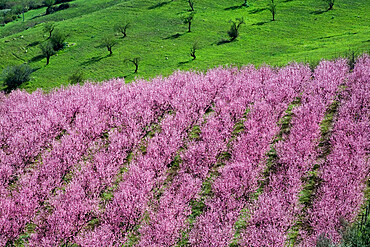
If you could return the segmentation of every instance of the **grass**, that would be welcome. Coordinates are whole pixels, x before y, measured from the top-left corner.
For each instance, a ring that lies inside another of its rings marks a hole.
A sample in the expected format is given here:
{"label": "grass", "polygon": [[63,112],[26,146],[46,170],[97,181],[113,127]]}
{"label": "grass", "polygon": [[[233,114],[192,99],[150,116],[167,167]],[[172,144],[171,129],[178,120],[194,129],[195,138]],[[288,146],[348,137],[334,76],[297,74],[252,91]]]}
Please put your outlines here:
{"label": "grass", "polygon": [[[333,10],[327,11],[324,2],[313,0],[298,1],[276,0],[277,8],[276,21],[271,21],[272,15],[266,8],[269,0],[248,0],[250,7],[241,6],[244,1],[238,0],[225,0],[213,1],[209,0],[195,1],[195,14],[191,32],[187,33],[187,25],[182,24],[182,17],[188,14],[189,7],[186,1],[156,0],[137,1],[133,0],[77,0],[70,2],[71,8],[44,16],[45,8],[30,11],[25,14],[25,23],[21,18],[0,28],[0,70],[8,66],[28,62],[34,70],[31,81],[20,87],[32,92],[38,88],[49,89],[68,84],[68,78],[77,71],[82,71],[86,80],[100,81],[119,77],[131,81],[138,77],[147,79],[160,75],[168,75],[177,69],[186,70],[204,70],[221,65],[269,64],[279,66],[286,64],[292,61],[305,62],[318,61],[324,58],[331,58],[346,54],[350,49],[358,51],[368,51],[370,46],[370,6],[366,0],[336,0]],[[45,67],[46,59],[41,57],[39,44],[47,38],[42,29],[44,21],[55,21],[58,29],[69,34],[66,48],[50,59],[50,64]],[[123,21],[129,21],[131,25],[127,32],[127,37],[123,40],[120,33],[116,33],[117,45],[113,47],[113,55],[109,57],[109,52],[104,48],[99,47],[100,40],[106,35],[115,34],[113,30],[114,25]],[[231,25],[230,20],[244,17],[246,24],[241,26],[240,35],[234,42],[221,42],[228,39],[227,33]],[[133,73],[135,69],[134,65],[124,60],[140,57],[138,74]],[[197,59],[193,60],[189,53],[195,41],[200,45],[196,53]]]}

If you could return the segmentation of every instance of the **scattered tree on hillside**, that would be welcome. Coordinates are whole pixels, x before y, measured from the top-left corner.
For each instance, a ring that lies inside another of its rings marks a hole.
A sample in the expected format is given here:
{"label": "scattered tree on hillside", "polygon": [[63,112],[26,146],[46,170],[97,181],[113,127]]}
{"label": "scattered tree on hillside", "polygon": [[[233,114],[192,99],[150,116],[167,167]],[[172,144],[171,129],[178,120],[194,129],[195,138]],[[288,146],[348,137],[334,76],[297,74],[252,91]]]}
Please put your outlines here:
{"label": "scattered tree on hillside", "polygon": [[272,21],[275,21],[276,8],[276,4],[272,1],[274,0],[271,1],[273,2],[268,5],[268,10],[271,12],[272,16]]}
{"label": "scattered tree on hillside", "polygon": [[191,26],[194,16],[194,12],[191,12],[189,15],[183,18],[183,23],[188,25],[188,32],[191,32]]}
{"label": "scattered tree on hillside", "polygon": [[49,35],[47,39],[50,39],[55,28],[55,26],[54,22],[45,22],[43,30],[45,30],[43,31],[49,34]]}
{"label": "scattered tree on hillside", "polygon": [[60,30],[55,30],[52,34],[50,38],[50,41],[52,45],[54,50],[57,51],[63,49],[65,45],[65,41],[67,37],[68,36],[64,33],[59,31]]}
{"label": "scattered tree on hillside", "polygon": [[24,1],[21,6],[22,6],[22,13],[23,23],[25,20],[24,13],[28,11],[30,7],[29,6],[30,3],[26,1]]}
{"label": "scattered tree on hillside", "polygon": [[131,62],[135,65],[135,69],[134,73],[137,73],[138,71],[139,63],[141,59],[139,58],[141,57],[136,57],[132,59],[125,59],[125,62]]}
{"label": "scattered tree on hillside", "polygon": [[51,42],[46,42],[42,44],[41,43],[40,48],[42,52],[42,54],[47,60],[46,65],[48,65],[50,60],[50,57],[54,55],[56,53],[54,49],[53,48],[53,44],[52,46]]}
{"label": "scattered tree on hillside", "polygon": [[123,23],[116,24],[114,28],[115,31],[122,33],[123,37],[121,38],[125,38],[127,36],[126,31],[127,33],[127,28],[131,27],[130,26],[130,23],[126,22],[121,22]]}
{"label": "scattered tree on hillside", "polygon": [[114,37],[115,36],[106,36],[102,39],[101,44],[101,46],[104,47],[108,48],[107,49],[110,53],[111,56],[112,54],[112,47],[116,45],[117,43],[117,42]]}
{"label": "scattered tree on hillside", "polygon": [[194,42],[194,43],[191,49],[190,55],[193,59],[194,61],[196,58],[196,54],[195,56],[196,51],[198,48],[198,42]]}
{"label": "scattered tree on hillside", "polygon": [[192,0],[187,0],[190,8],[191,8],[190,11],[194,11],[194,1]]}
{"label": "scattered tree on hillside", "polygon": [[44,3],[47,8],[46,11],[45,15],[46,13],[46,15],[51,13],[52,6],[55,4],[55,0],[44,0]]}
{"label": "scattered tree on hillside", "polygon": [[30,80],[30,76],[33,71],[31,67],[27,64],[20,64],[22,65],[18,65],[6,68],[3,72],[3,85],[6,86],[5,92],[9,92],[15,89],[21,85],[21,84]]}
{"label": "scattered tree on hillside", "polygon": [[328,4],[328,10],[331,10],[333,8],[334,4],[334,0],[323,0],[324,2]]}
{"label": "scattered tree on hillside", "polygon": [[239,35],[239,30],[241,25],[245,23],[243,18],[237,18],[236,21],[232,21],[231,20],[232,24],[229,31],[228,32],[229,38],[230,36],[230,41],[234,41]]}

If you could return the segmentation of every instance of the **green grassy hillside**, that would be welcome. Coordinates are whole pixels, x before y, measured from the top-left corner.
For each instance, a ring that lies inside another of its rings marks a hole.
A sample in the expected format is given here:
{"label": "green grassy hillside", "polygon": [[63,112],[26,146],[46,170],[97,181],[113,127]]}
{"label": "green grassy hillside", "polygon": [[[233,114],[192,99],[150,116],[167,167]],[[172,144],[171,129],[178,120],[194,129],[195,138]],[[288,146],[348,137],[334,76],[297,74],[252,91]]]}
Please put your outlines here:
{"label": "green grassy hillside", "polygon": [[[70,2],[71,8],[48,15],[44,15],[46,7],[26,12],[25,22],[19,19],[0,28],[0,69],[27,62],[34,70],[31,81],[21,87],[31,91],[40,88],[48,89],[64,84],[68,84],[68,77],[76,71],[83,71],[85,79],[99,81],[115,77],[125,77],[129,82],[136,77],[150,78],[160,74],[167,75],[178,69],[185,70],[192,69],[203,70],[220,65],[232,64],[237,65],[266,63],[279,66],[293,60],[303,62],[312,61],[344,55],[350,50],[362,52],[368,50],[370,46],[370,7],[367,0],[336,0],[333,10],[325,11],[327,7],[322,0],[275,0],[277,6],[276,21],[271,21],[272,15],[266,8],[270,0],[251,0],[248,7],[241,6],[244,0],[195,0],[195,14],[191,32],[187,33],[187,25],[182,24],[182,17],[189,14],[189,7],[186,0],[77,0]],[[42,29],[45,21],[56,21],[56,29],[68,33],[67,46],[50,59],[50,64],[45,67],[46,59],[41,57],[39,44],[47,38]],[[243,17],[246,23],[240,27],[240,35],[235,42],[225,43],[219,42],[228,39],[227,33],[231,25],[230,20]],[[108,34],[115,34],[118,44],[113,47],[113,55],[108,57],[109,53],[105,48],[99,47],[100,40]],[[132,26],[127,30],[128,36],[123,40],[120,34],[113,31],[113,25],[128,20]],[[139,72],[134,74],[134,64],[125,62],[125,58],[140,57]],[[198,58],[193,61],[189,54],[194,41],[199,42],[199,49],[196,54]]]}

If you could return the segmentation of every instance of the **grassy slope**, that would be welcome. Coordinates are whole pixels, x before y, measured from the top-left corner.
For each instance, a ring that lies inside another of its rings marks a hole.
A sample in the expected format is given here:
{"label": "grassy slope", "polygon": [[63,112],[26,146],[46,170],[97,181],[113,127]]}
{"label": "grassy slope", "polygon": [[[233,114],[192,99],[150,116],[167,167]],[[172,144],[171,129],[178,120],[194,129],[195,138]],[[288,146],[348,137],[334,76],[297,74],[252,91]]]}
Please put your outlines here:
{"label": "grassy slope", "polygon": [[[240,7],[242,0],[195,0],[196,15],[191,33],[187,33],[187,26],[181,23],[181,16],[188,13],[188,6],[185,0],[166,1],[150,0],[141,1],[133,0],[76,0],[71,3],[71,8],[43,17],[45,9],[33,10],[26,13],[26,22],[17,21],[0,28],[0,68],[29,61],[31,66],[37,70],[32,75],[32,81],[23,87],[31,91],[39,87],[47,89],[68,83],[67,79],[74,71],[83,70],[87,79],[98,81],[115,77],[125,77],[129,81],[137,76],[146,78],[153,77],[159,74],[167,75],[178,69],[198,69],[202,70],[220,65],[231,64],[239,65],[268,63],[274,65],[282,65],[292,60],[301,61],[313,61],[345,54],[350,49],[364,51],[370,48],[370,6],[366,0],[337,0],[333,10],[327,12],[319,11],[325,9],[324,2],[316,0],[277,0],[277,10],[276,21],[272,23],[270,11],[264,9],[270,0],[250,0],[250,8]],[[40,50],[37,43],[45,40],[42,21],[57,21],[57,28],[70,34],[67,40],[69,46],[51,58],[49,66],[45,66],[45,60],[40,57]],[[98,48],[99,42],[104,35],[113,33],[112,26],[123,20],[130,20],[132,24],[127,37],[123,41],[117,33],[118,46],[113,47],[113,56],[109,57],[105,48]],[[226,38],[230,25],[229,20],[243,16],[247,23],[241,27],[240,37],[235,42],[217,45],[219,41]],[[131,58],[139,55],[142,59],[138,75],[133,74],[134,66],[124,62],[124,58]],[[192,62],[189,52],[194,40],[199,40],[200,48],[197,52],[197,59]],[[165,4],[158,5],[161,1]]]}

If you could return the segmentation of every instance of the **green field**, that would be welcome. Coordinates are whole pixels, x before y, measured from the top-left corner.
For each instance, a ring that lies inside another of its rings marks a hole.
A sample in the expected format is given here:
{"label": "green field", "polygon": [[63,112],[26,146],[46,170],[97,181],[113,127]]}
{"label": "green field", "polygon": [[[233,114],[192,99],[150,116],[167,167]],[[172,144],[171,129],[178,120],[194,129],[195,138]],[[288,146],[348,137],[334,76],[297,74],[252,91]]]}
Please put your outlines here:
{"label": "green field", "polygon": [[[186,0],[77,0],[70,2],[71,8],[48,15],[44,15],[46,8],[31,10],[25,14],[25,23],[21,18],[0,28],[0,69],[27,62],[36,71],[31,74],[31,81],[21,86],[29,91],[39,88],[48,89],[67,84],[69,76],[77,71],[83,71],[85,79],[93,81],[102,81],[110,78],[125,77],[128,82],[138,77],[147,79],[160,75],[169,75],[175,70],[204,70],[221,65],[269,64],[280,66],[292,61],[307,62],[314,62],[324,58],[331,58],[345,55],[351,51],[360,52],[368,51],[370,47],[370,5],[367,0],[336,0],[332,10],[326,11],[326,4],[320,0],[274,0],[277,6],[276,21],[271,21],[272,15],[266,8],[270,0],[251,0],[248,7],[241,6],[245,0],[195,0],[195,14],[191,32],[187,33],[187,26],[182,23],[182,17],[189,14],[189,7]],[[50,64],[46,66],[46,59],[42,57],[39,44],[48,38],[43,31],[45,21],[56,21],[56,28],[68,34],[66,47],[50,58]],[[228,39],[227,33],[231,25],[230,20],[244,17],[245,24],[241,26],[240,35],[234,42],[220,44],[220,41]],[[102,37],[115,33],[118,44],[113,47],[113,55],[109,56],[107,49],[99,47]],[[112,29],[114,24],[129,20],[131,26],[128,30],[128,36],[124,39]],[[134,64],[125,62],[125,58],[141,57],[138,73],[134,74]],[[198,58],[193,61],[189,54],[195,40],[200,44],[196,54]]]}

